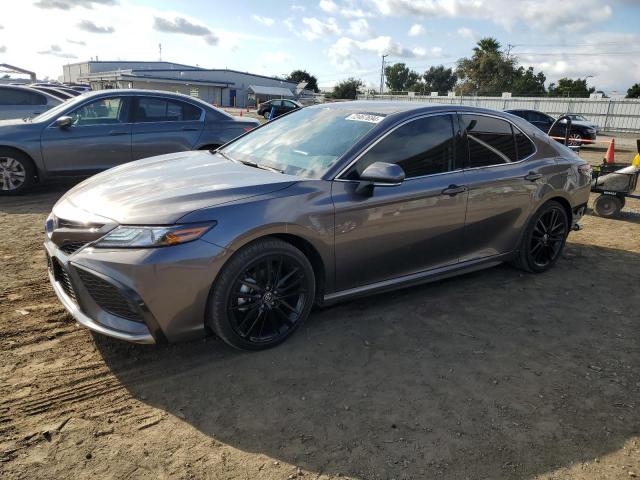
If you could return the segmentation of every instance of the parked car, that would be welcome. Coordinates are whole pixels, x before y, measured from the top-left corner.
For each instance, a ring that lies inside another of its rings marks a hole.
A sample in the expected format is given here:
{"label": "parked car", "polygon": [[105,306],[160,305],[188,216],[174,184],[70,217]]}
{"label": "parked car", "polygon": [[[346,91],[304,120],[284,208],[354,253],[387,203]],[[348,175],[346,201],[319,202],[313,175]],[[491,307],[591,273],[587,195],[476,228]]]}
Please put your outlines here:
{"label": "parked car", "polygon": [[[528,110],[518,109],[516,110],[506,110],[506,112],[522,118],[528,121],[546,133],[548,133],[556,119],[542,112],[534,110]],[[583,146],[589,143],[580,140],[596,140],[596,128],[579,122],[574,124],[573,122],[569,133],[570,145],[575,146]],[[554,128],[550,134],[554,137],[561,137],[564,139],[566,131],[566,124],[561,121]]]}
{"label": "parked car", "polygon": [[29,87],[14,85],[0,85],[0,120],[11,119],[19,119],[23,118],[34,117],[62,103],[62,99],[45,92],[40,92]]}
{"label": "parked car", "polygon": [[560,257],[568,233],[584,213],[590,190],[590,166],[565,146],[549,139],[527,122],[501,112],[454,105],[432,105],[409,102],[342,102],[308,107],[268,123],[214,151],[184,152],[151,158],[121,166],[92,177],[66,193],[54,207],[46,225],[46,248],[51,282],[59,299],[79,323],[99,333],[130,341],[145,343],[183,340],[213,332],[230,345],[243,349],[261,349],[277,345],[299,328],[315,304],[327,304],[352,297],[430,281],[508,262],[533,273],[549,270]]}
{"label": "parked car", "polygon": [[32,85],[28,87],[37,91],[45,92],[59,99],[64,102],[65,101],[76,96],[69,93],[63,90],[57,88],[51,87],[47,87]]}
{"label": "parked car", "polygon": [[302,104],[296,101],[284,99],[277,99],[264,102],[259,106],[257,113],[265,117],[265,118],[269,118],[272,108],[276,107],[275,108],[274,118],[294,110],[302,108]]}
{"label": "parked car", "polygon": [[125,89],[90,92],[74,98],[33,119],[0,122],[0,194],[17,194],[26,191],[35,183],[42,183],[53,178],[76,176],[88,176],[109,168],[138,159],[151,156],[194,149],[214,149],[260,124],[257,120],[245,117],[234,117],[198,99],[180,94],[142,90]]}
{"label": "parked car", "polygon": [[[599,125],[589,120],[584,116],[579,114],[568,113],[564,115],[571,117],[572,125],[581,125],[595,129],[596,134],[600,132],[601,128]],[[564,120],[561,122],[565,122]]]}

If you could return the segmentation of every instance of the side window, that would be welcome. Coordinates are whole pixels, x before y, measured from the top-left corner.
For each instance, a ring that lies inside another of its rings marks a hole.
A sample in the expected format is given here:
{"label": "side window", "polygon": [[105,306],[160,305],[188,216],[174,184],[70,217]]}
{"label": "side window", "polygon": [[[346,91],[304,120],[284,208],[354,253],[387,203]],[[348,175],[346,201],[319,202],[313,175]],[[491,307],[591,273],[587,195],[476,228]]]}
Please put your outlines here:
{"label": "side window", "polygon": [[47,101],[46,97],[37,93],[18,89],[4,88],[0,90],[0,105],[17,105],[21,106],[36,105],[45,105]]}
{"label": "side window", "polygon": [[135,113],[134,120],[141,123],[150,122],[161,122],[182,121],[199,120],[201,115],[200,109],[192,105],[182,102],[166,100],[161,98],[141,97],[138,101],[138,105]]}
{"label": "side window", "polygon": [[453,170],[454,148],[455,138],[452,117],[451,115],[437,115],[411,121],[395,129],[371,148],[349,171],[346,176],[347,179],[358,179],[364,170],[370,165],[376,162],[394,163],[402,167],[407,178],[415,177],[445,172]]}
{"label": "side window", "polygon": [[127,102],[120,96],[115,98],[103,98],[89,103],[73,111],[68,115],[74,118],[74,124],[79,126],[88,125],[108,124],[127,123],[127,112],[125,106]]}
{"label": "side window", "polygon": [[469,168],[481,167],[495,165],[512,162],[517,160],[516,148],[513,133],[511,128],[511,124],[503,120],[487,116],[462,114],[461,117],[463,129],[466,133],[467,140],[469,151]]}
{"label": "side window", "polygon": [[282,105],[282,101],[280,100],[272,100],[271,102],[271,106],[274,107],[281,107]]}
{"label": "side window", "polygon": [[535,146],[527,136],[517,128],[513,127],[516,145],[517,150],[517,154],[518,160],[522,160],[531,155],[535,152]]}

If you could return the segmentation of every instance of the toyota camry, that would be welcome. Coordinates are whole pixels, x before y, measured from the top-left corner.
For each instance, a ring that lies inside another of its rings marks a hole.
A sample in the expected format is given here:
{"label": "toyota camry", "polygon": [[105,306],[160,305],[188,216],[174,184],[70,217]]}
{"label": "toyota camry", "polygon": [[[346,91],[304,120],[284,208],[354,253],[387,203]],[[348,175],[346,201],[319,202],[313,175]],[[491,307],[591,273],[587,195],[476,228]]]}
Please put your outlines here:
{"label": "toyota camry", "polygon": [[257,350],[280,344],[299,328],[315,306],[465,273],[507,262],[531,273],[545,272],[558,261],[567,237],[584,212],[590,189],[591,168],[570,150],[518,116],[479,108],[412,103],[347,102],[313,106],[292,112],[239,137],[216,150],[173,153],[125,164],[94,176],[75,186],[58,201],[46,222],[46,248],[51,282],[60,301],[79,323],[99,333],[132,342],[149,343],[184,340],[213,333],[235,348]]}

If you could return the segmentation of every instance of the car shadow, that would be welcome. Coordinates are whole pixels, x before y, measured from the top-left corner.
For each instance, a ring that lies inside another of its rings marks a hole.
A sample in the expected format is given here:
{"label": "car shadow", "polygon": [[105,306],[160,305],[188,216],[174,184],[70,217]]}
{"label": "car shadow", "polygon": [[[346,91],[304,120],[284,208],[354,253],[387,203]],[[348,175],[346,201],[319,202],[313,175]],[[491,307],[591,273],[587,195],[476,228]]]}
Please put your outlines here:
{"label": "car shadow", "polygon": [[16,214],[48,214],[58,199],[81,180],[63,181],[41,185],[36,185],[26,193],[19,195],[12,195],[10,196],[0,195],[0,213],[11,215]]}
{"label": "car shadow", "polygon": [[557,267],[543,275],[527,274],[502,266],[444,281],[365,298],[314,312],[304,328],[282,345],[269,351],[250,353],[233,351],[214,338],[189,343],[155,347],[129,345],[98,336],[95,341],[107,365],[135,398],[180,417],[211,438],[247,452],[255,452],[317,472],[379,478],[525,478],[603,456],[618,449],[640,429],[636,411],[640,382],[638,303],[627,274],[640,272],[640,253],[570,243]]}

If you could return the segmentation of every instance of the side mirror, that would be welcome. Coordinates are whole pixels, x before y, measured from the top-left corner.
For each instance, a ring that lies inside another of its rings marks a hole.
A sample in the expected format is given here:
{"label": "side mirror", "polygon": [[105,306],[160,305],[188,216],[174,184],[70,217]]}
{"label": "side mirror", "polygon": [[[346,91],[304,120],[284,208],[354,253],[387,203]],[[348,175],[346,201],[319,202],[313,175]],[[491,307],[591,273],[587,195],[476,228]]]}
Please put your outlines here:
{"label": "side mirror", "polygon": [[61,116],[54,122],[54,126],[63,129],[68,128],[72,126],[74,122],[73,118],[69,116]]}
{"label": "side mirror", "polygon": [[366,193],[371,194],[375,183],[381,186],[395,186],[401,184],[405,178],[405,172],[399,165],[383,162],[375,162],[367,167],[360,176],[360,183],[356,189],[356,193]]}

